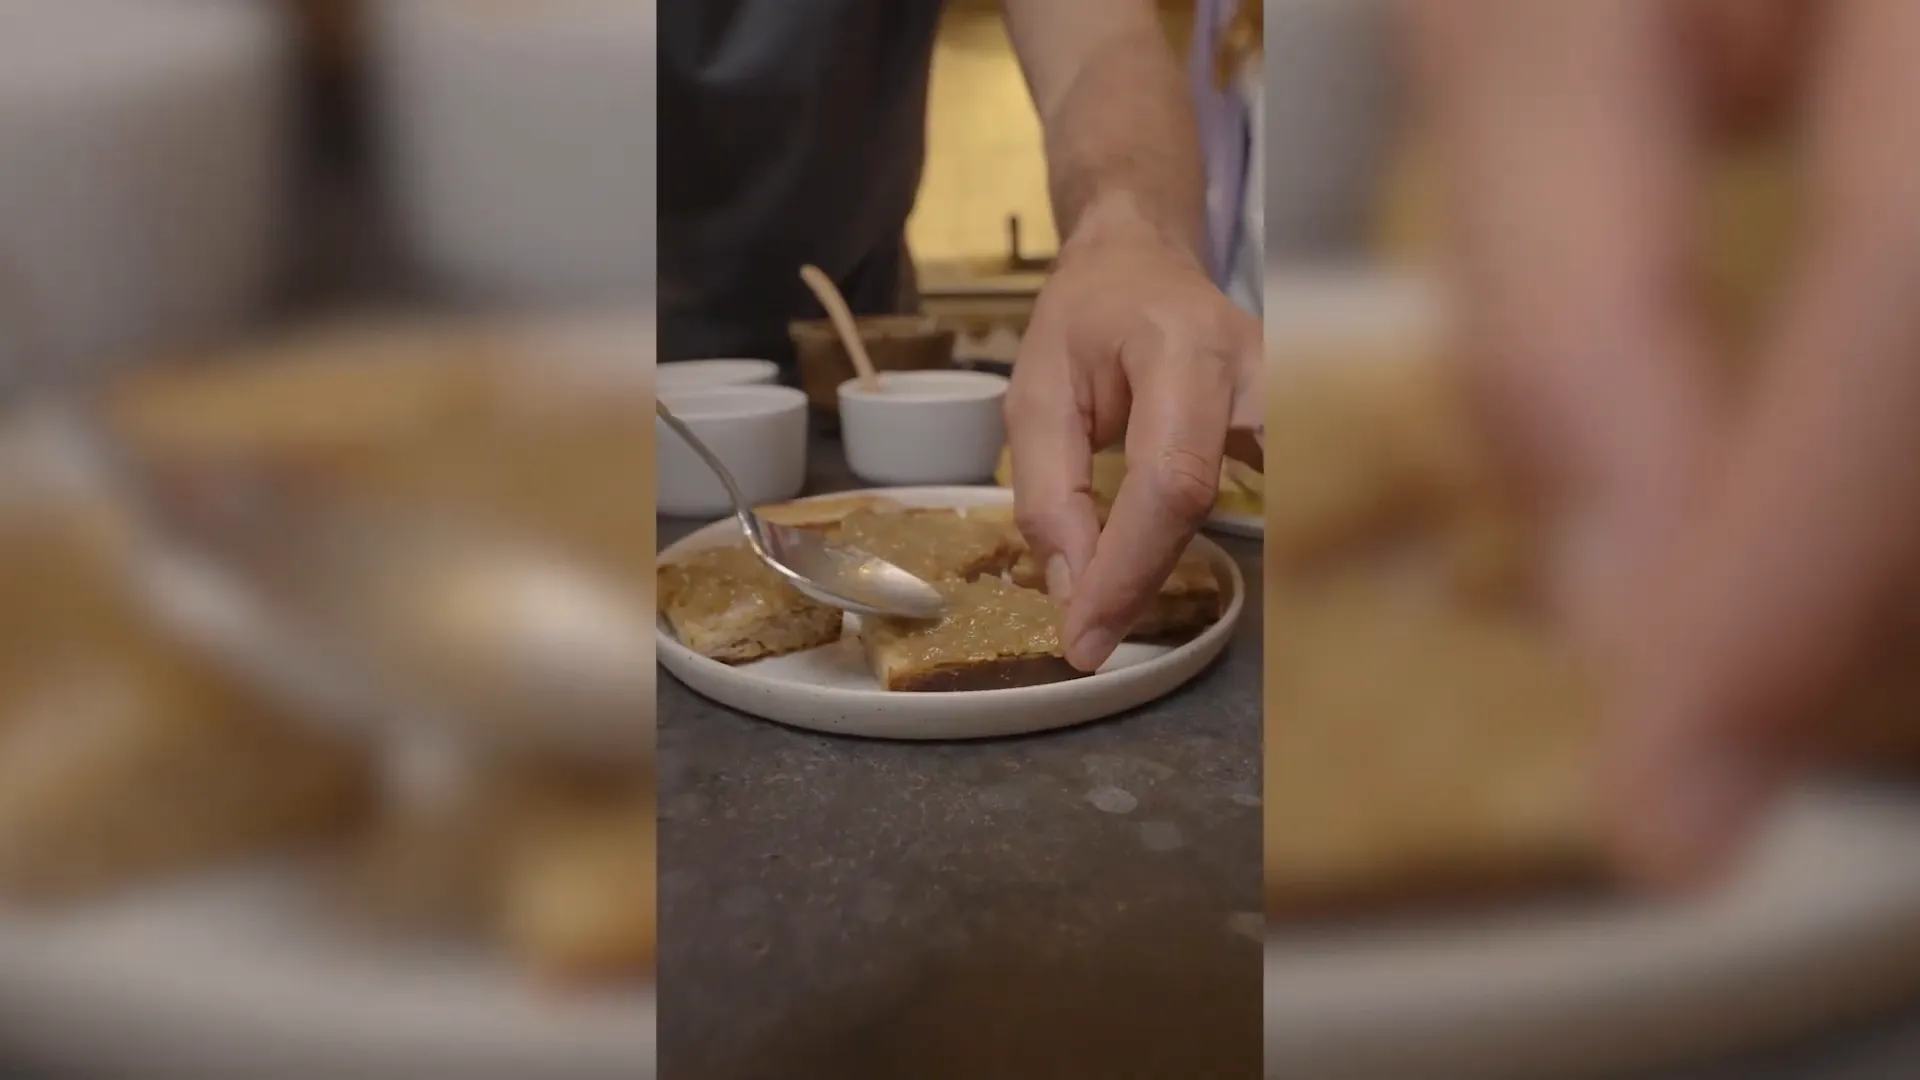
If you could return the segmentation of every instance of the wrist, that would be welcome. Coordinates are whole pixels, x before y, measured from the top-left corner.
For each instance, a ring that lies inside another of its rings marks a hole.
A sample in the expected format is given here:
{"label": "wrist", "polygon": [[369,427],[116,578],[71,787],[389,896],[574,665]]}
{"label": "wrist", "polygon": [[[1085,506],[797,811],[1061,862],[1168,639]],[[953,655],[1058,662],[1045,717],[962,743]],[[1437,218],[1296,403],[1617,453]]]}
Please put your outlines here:
{"label": "wrist", "polygon": [[1095,197],[1075,216],[1071,230],[1061,245],[1060,261],[1064,263],[1089,251],[1103,251],[1118,247],[1153,249],[1191,263],[1197,269],[1204,269],[1197,223],[1188,224],[1168,220],[1167,215],[1153,213],[1139,197],[1128,191],[1116,191]]}

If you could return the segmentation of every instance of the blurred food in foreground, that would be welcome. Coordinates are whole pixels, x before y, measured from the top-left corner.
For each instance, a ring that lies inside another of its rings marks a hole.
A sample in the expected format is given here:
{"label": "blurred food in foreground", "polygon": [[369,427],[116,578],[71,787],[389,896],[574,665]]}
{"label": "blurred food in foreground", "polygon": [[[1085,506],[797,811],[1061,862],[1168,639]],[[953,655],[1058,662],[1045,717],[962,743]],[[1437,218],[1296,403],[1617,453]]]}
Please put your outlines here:
{"label": "blurred food in foreground", "polygon": [[341,738],[315,733],[177,645],[115,585],[113,538],[88,511],[45,492],[29,499],[0,499],[0,692],[0,894],[11,901],[58,901],[143,883],[183,869],[339,835],[362,818],[372,790],[368,754]]}
{"label": "blurred food in foreground", "polygon": [[[82,506],[53,491],[0,501],[0,754],[0,894],[61,900],[198,872],[235,856],[287,852],[324,838],[335,853],[384,848],[430,806],[461,822],[490,860],[465,900],[488,911],[480,935],[542,977],[607,979],[649,975],[652,955],[653,835],[650,759],[583,773],[565,759],[473,758],[451,797],[421,798],[386,763],[395,745],[354,745],[245,691],[147,621],[116,574],[116,536]],[[273,525],[275,510],[366,498],[492,516],[543,536],[606,573],[624,603],[650,613],[653,600],[649,351],[623,328],[580,325],[527,331],[505,326],[363,327],[324,332],[281,346],[146,371],[118,383],[109,399],[115,423],[179,497],[231,513],[236,503]],[[462,862],[459,844],[409,848],[423,873]],[[22,470],[0,450],[0,478]],[[631,719],[651,740],[652,712]],[[363,872],[380,859],[349,860]]]}
{"label": "blurred food in foreground", "polygon": [[[1327,338],[1317,362],[1308,348],[1270,358],[1266,496],[1268,516],[1265,803],[1267,904],[1275,916],[1521,891],[1550,883],[1602,879],[1608,872],[1596,782],[1600,687],[1576,663],[1545,616],[1537,570],[1541,557],[1525,504],[1479,436],[1443,336],[1406,335],[1394,345],[1367,328],[1368,347],[1343,352]],[[1910,767],[1920,760],[1920,678],[1909,634],[1831,728],[1834,752],[1853,767]]]}
{"label": "blurred food in foreground", "polygon": [[1522,513],[1474,437],[1462,402],[1438,357],[1411,351],[1398,356],[1369,353],[1296,363],[1270,372],[1268,436],[1268,634],[1266,669],[1266,875],[1269,909],[1280,916],[1401,900],[1422,901],[1574,878],[1590,873],[1599,842],[1596,796],[1585,775],[1596,721],[1591,689],[1571,657],[1558,648],[1532,599],[1533,566]]}
{"label": "blurred food in foreground", "polygon": [[384,816],[352,862],[346,892],[350,915],[385,931],[504,943],[521,965],[544,981],[570,985],[601,983],[650,972],[655,948],[655,805],[651,777],[638,771],[523,763],[487,766],[464,798],[433,810],[399,809]]}

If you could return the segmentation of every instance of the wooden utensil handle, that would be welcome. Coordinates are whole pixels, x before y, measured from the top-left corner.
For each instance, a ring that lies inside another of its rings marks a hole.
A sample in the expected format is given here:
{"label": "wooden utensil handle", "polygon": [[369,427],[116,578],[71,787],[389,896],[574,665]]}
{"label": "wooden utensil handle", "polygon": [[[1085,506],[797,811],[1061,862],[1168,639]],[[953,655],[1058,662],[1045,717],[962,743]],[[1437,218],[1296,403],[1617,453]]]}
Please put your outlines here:
{"label": "wooden utensil handle", "polygon": [[860,378],[863,389],[874,391],[880,389],[877,372],[866,350],[855,320],[840,291],[830,278],[816,266],[806,265],[800,269],[800,276],[820,302],[839,333]]}

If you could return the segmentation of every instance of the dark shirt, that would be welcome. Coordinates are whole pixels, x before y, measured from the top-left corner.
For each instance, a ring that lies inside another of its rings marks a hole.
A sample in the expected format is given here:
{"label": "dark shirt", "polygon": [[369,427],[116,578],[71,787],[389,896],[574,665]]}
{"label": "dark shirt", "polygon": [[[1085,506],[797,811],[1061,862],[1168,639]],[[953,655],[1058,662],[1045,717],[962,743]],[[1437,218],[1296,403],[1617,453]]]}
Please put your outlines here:
{"label": "dark shirt", "polygon": [[856,313],[894,312],[910,292],[911,267],[904,250],[904,227],[918,190],[924,155],[928,81],[941,0],[661,0],[658,17],[661,66],[659,120],[661,360],[750,355],[791,364],[787,322],[821,314],[796,272],[803,263],[817,264],[840,284]]}

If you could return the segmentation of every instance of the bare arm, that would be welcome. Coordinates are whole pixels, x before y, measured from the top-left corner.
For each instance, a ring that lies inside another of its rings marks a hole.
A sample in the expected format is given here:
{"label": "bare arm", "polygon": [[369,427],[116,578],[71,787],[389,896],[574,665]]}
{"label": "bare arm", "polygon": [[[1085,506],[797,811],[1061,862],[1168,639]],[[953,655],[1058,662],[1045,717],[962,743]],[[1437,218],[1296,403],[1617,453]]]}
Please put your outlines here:
{"label": "bare arm", "polygon": [[1196,256],[1200,249],[1204,209],[1204,178],[1191,101],[1152,0],[1003,0],[1007,23],[1044,128],[1052,200],[1060,234],[1068,240],[1085,231],[1146,229],[1167,243]]}
{"label": "bare arm", "polygon": [[[1237,413],[1259,416],[1260,325],[1219,292],[1202,263],[1204,172],[1189,94],[1151,0],[1004,0],[1009,25],[1043,123],[1056,219],[1065,238],[1055,272],[1042,290],[1022,345],[1006,405],[1019,525],[1046,566],[1050,591],[1067,603],[1062,632],[1067,659],[1088,672],[1104,662],[1157,591],[1214,503],[1226,434]],[[1091,454],[1124,434],[1128,471],[1103,531],[1091,495]]]}

